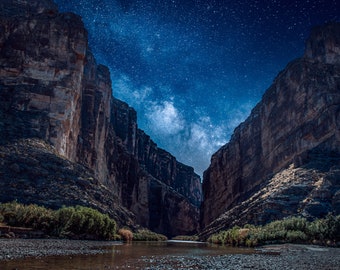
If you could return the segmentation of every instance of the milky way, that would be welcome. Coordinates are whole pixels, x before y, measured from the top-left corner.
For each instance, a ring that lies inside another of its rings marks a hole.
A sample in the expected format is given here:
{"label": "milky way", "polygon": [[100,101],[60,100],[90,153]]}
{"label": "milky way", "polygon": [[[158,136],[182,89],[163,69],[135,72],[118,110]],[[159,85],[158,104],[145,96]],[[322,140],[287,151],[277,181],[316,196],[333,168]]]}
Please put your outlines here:
{"label": "milky way", "polygon": [[303,55],[304,44],[312,26],[340,20],[340,11],[338,1],[291,1],[275,0],[271,1],[187,0],[55,0],[62,12],[71,11],[81,15],[89,34],[89,44],[98,62],[106,65],[110,68],[113,88],[113,95],[135,108],[138,114],[138,124],[141,129],[145,130],[158,145],[175,155],[178,160],[194,167],[196,172],[200,174],[208,167],[211,154],[228,141],[235,127],[245,119],[278,73],[290,61]]}

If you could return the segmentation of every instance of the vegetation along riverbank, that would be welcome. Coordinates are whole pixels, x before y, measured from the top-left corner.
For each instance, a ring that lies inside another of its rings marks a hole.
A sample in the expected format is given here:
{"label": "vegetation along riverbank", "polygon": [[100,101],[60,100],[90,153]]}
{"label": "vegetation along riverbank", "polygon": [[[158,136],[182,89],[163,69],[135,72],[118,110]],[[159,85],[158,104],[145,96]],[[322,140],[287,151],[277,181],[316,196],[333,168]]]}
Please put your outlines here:
{"label": "vegetation along riverbank", "polygon": [[0,237],[11,238],[19,237],[26,238],[46,238],[50,237],[68,239],[101,240],[124,240],[128,241],[132,240],[141,241],[163,241],[168,239],[164,235],[158,234],[145,229],[138,229],[132,230],[128,228],[118,228],[115,220],[111,219],[107,214],[103,214],[96,210],[91,208],[81,206],[69,207],[63,207],[57,210],[50,209],[40,206],[34,204],[26,205],[15,202],[9,203],[0,203]]}
{"label": "vegetation along riverbank", "polygon": [[327,215],[326,218],[309,221],[307,219],[300,217],[293,217],[271,222],[262,226],[246,225],[242,228],[236,226],[228,230],[211,235],[208,240],[209,242],[219,244],[237,246],[247,246],[251,247],[268,244],[279,243],[292,243],[319,244],[340,247],[340,215],[335,216],[331,215]]}

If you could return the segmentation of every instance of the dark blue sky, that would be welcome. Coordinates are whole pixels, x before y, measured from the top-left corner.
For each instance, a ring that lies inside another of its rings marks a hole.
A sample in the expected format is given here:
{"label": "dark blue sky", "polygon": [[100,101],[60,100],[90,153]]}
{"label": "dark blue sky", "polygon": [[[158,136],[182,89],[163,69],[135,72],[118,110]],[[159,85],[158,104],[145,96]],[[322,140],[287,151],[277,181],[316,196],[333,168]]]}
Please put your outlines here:
{"label": "dark blue sky", "polygon": [[197,173],[201,174],[208,167],[211,155],[229,140],[234,128],[248,116],[251,110],[260,99],[275,77],[291,60],[303,55],[305,41],[312,26],[340,20],[340,5],[337,0],[318,1],[248,0],[232,1],[226,0],[119,0],[55,0],[61,11],[72,11],[82,16],[89,33],[90,47],[99,63],[105,64],[110,68],[113,85],[113,95],[127,102],[137,110],[139,127],[147,132],[158,145],[175,155],[179,161],[194,167]]}

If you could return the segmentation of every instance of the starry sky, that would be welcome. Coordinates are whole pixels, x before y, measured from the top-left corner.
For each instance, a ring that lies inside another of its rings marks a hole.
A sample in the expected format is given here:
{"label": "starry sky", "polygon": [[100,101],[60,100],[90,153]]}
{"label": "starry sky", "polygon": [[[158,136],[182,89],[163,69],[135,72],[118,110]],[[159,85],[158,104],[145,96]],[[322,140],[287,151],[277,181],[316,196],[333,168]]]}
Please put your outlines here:
{"label": "starry sky", "polygon": [[114,96],[126,102],[136,110],[138,115],[138,125],[162,148],[172,153],[180,161],[193,167],[200,176],[209,165],[211,155],[229,140],[234,128],[244,120],[280,71],[292,60],[303,55],[305,41],[309,34],[312,26],[319,25],[329,21],[340,21],[340,2],[336,0],[303,0],[299,1],[271,0],[92,0],[55,0],[62,12],[71,11],[81,15],[89,34],[89,45],[98,62],[110,68]]}

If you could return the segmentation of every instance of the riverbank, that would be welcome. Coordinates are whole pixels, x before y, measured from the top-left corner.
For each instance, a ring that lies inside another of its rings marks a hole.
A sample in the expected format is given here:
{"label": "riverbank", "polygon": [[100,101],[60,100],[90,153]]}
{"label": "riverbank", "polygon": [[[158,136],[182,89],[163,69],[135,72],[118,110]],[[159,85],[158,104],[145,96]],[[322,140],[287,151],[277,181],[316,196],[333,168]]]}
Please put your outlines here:
{"label": "riverbank", "polygon": [[55,239],[0,239],[0,262],[4,260],[11,260],[31,257],[38,258],[48,256],[82,255],[99,254],[106,252],[103,247],[111,246],[121,244],[120,242],[108,241],[97,241],[77,240]]}
{"label": "riverbank", "polygon": [[219,269],[283,269],[310,270],[314,269],[323,270],[334,270],[339,269],[340,261],[340,249],[327,247],[289,244],[265,246],[254,250],[245,250],[233,248],[211,247],[200,245],[183,246],[172,243],[146,243],[124,244],[117,242],[64,240],[44,239],[40,240],[34,239],[0,239],[0,269],[40,269],[47,268],[51,270],[58,269],[139,269],[147,270],[180,269],[200,269],[204,270]]}
{"label": "riverbank", "polygon": [[[149,258],[144,258],[145,267],[139,268],[144,270],[183,269],[199,269],[203,270],[220,269],[236,270],[243,269],[271,270],[272,269],[309,270],[317,269],[320,270],[338,270],[340,263],[340,249],[315,246],[297,245],[286,244],[284,245],[266,246],[256,250],[257,252],[253,254],[232,254],[213,256],[166,256],[162,258],[153,257]],[[157,264],[153,263],[157,260]],[[125,267],[129,267],[127,264]]]}

